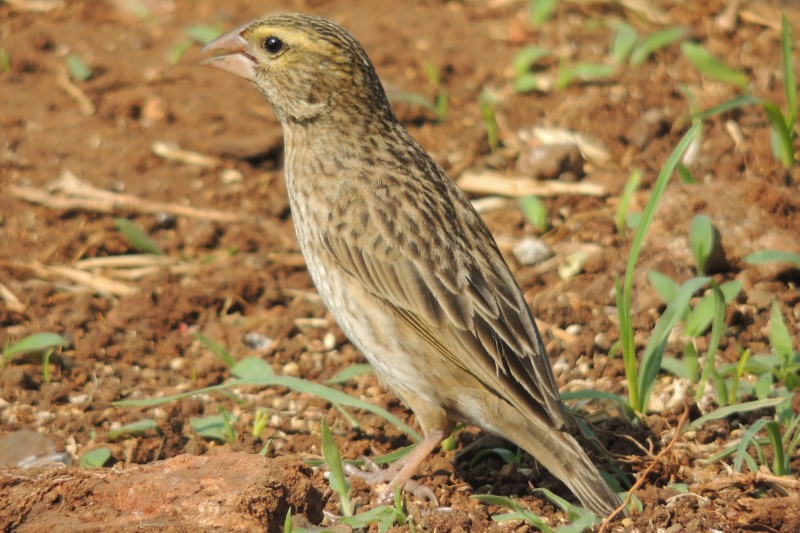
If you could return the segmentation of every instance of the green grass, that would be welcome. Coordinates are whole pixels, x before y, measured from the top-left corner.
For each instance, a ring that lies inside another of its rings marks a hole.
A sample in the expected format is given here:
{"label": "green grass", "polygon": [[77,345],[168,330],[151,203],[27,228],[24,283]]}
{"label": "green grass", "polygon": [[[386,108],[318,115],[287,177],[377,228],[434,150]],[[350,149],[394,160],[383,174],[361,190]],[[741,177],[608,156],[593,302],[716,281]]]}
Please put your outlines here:
{"label": "green grass", "polygon": [[141,252],[154,255],[165,255],[158,245],[138,226],[134,223],[124,218],[115,218],[114,222],[120,232],[126,238],[133,248]]}
{"label": "green grass", "polygon": [[[782,18],[781,47],[781,69],[786,109],[783,113],[777,103],[748,94],[739,95],[712,108],[693,115],[693,120],[701,120],[750,105],[757,105],[762,108],[770,125],[771,130],[771,147],[774,155],[786,169],[792,167],[796,161],[794,143],[796,139],[797,101],[797,88],[793,63],[793,46],[790,26],[784,14]],[[700,70],[707,75],[714,76],[707,70]]]}
{"label": "green grass", "polygon": [[[224,360],[233,378],[224,383],[179,394],[163,397],[116,401],[114,405],[122,407],[151,407],[200,395],[212,393],[229,394],[229,389],[245,385],[258,387],[283,386],[300,393],[305,393],[317,396],[329,402],[342,410],[347,407],[359,409],[375,414],[404,431],[412,440],[421,441],[421,437],[415,430],[384,409],[341,391],[315,382],[290,376],[276,375],[268,363],[257,357],[248,357],[236,362],[226,350],[202,335],[196,337],[223,362]],[[210,416],[208,438],[216,438],[220,435],[227,440],[231,434],[224,434],[225,427],[224,414]],[[214,427],[223,429],[213,430]],[[233,426],[233,419],[229,425]],[[348,412],[347,417],[352,419]]]}
{"label": "green grass", "polygon": [[[663,347],[663,340],[655,336],[655,331],[641,364],[637,362],[632,326],[631,305],[633,278],[635,266],[657,206],[663,195],[670,177],[675,169],[681,156],[693,139],[699,128],[699,124],[695,124],[684,136],[672,153],[657,178],[646,207],[638,224],[633,238],[625,275],[622,284],[617,278],[616,285],[616,297],[625,372],[628,383],[629,399],[632,409],[637,412],[644,412],[657,371],[660,367],[661,351]],[[681,298],[687,298],[692,295],[687,289]],[[662,334],[665,340],[669,332],[662,328]],[[658,339],[655,344],[652,339]],[[663,323],[663,317],[659,324]]]}

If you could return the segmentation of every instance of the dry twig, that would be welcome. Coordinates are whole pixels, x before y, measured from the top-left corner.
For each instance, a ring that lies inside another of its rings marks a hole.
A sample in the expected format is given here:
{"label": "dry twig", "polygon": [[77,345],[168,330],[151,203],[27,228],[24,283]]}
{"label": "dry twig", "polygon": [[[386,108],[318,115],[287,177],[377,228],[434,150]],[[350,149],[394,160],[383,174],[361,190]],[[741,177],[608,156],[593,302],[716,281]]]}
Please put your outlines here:
{"label": "dry twig", "polygon": [[554,180],[542,181],[534,180],[520,176],[508,176],[498,172],[487,171],[481,172],[465,172],[457,181],[460,188],[469,193],[518,197],[531,195],[549,197],[563,195],[603,196],[607,194],[605,188],[599,185],[585,182],[563,182]]}
{"label": "dry twig", "polygon": [[7,288],[4,284],[0,283],[0,298],[5,304],[8,309],[14,312],[21,313],[25,311],[26,307],[17,297],[11,290]]}
{"label": "dry twig", "polygon": [[598,533],[604,533],[608,528],[614,517],[623,512],[628,505],[634,492],[644,484],[649,474],[661,460],[662,458],[666,456],[680,438],[682,434],[683,428],[688,420],[689,414],[689,404],[688,401],[684,403],[684,411],[675,430],[673,438],[658,454],[647,468],[640,475],[638,479],[628,492],[624,501],[616,510],[603,521]]}
{"label": "dry twig", "polygon": [[96,292],[100,294],[115,296],[126,296],[134,293],[136,289],[129,285],[115,281],[99,275],[67,267],[59,266],[49,266],[36,262],[26,263],[0,262],[0,267],[13,269],[18,268],[29,270],[37,276],[47,279],[65,279]]}
{"label": "dry twig", "polygon": [[77,103],[81,113],[86,116],[90,116],[94,114],[97,109],[91,100],[80,87],[72,83],[65,68],[59,68],[56,75],[56,83],[63,91]]}
{"label": "dry twig", "polygon": [[791,490],[800,491],[800,480],[794,478],[789,476],[777,476],[773,474],[765,472],[758,472],[754,473],[738,473],[726,478],[716,479],[707,483],[692,485],[692,490],[699,492],[706,491],[719,491],[730,487],[737,486],[767,485],[773,488],[779,487],[786,490]]}
{"label": "dry twig", "polygon": [[97,211],[107,213],[114,213],[124,209],[142,213],[162,213],[217,222],[242,222],[252,218],[246,215],[241,215],[209,209],[204,209],[172,203],[149,201],[133,195],[111,192],[96,187],[80,179],[68,170],[65,170],[52,186],[52,190],[63,194],[57,195],[42,189],[14,186],[10,185],[10,191],[14,196],[29,202],[57,209]]}

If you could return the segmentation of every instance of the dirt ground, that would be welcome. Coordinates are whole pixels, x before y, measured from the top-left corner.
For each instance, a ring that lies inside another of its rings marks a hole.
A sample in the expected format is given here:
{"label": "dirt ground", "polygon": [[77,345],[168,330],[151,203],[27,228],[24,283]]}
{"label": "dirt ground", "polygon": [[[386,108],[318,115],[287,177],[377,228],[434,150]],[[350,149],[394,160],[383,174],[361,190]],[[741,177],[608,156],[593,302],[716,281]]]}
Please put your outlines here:
{"label": "dirt ground", "polygon": [[[224,30],[279,9],[309,12],[331,17],[349,28],[365,46],[390,94],[414,92],[432,98],[438,92],[426,75],[426,63],[438,70],[450,104],[441,122],[425,108],[400,100],[394,108],[409,131],[456,178],[475,172],[529,173],[532,127],[557,127],[581,133],[609,152],[576,165],[583,182],[603,188],[599,196],[565,193],[543,198],[552,228],[542,236],[556,257],[537,266],[523,266],[510,252],[522,238],[536,234],[513,198],[499,201],[483,212],[538,320],[560,385],[566,390],[593,388],[626,395],[622,358],[607,355],[618,335],[613,289],[615,277],[624,273],[630,239],[615,231],[614,211],[632,167],[643,170],[642,190],[634,195],[632,210],[641,211],[660,168],[690,124],[686,87],[702,110],[737,95],[738,87],[702,78],[674,44],[639,66],[623,65],[607,80],[572,84],[563,90],[520,94],[512,90],[513,58],[525,45],[540,44],[572,63],[608,61],[609,19],[626,20],[642,35],[677,25],[723,61],[746,72],[751,93],[785,106],[780,73],[780,12],[787,14],[795,36],[800,36],[800,11],[792,2],[720,1],[560,2],[552,19],[534,30],[527,22],[527,2],[508,0],[472,1],[178,0],[0,1],[0,44],[11,66],[0,73],[0,289],[0,344],[39,332],[56,332],[70,341],[51,361],[52,378],[45,383],[40,358],[18,358],[1,370],[0,436],[28,428],[47,437],[76,464],[85,452],[106,446],[112,453],[104,474],[71,468],[5,469],[0,477],[0,529],[29,531],[126,529],[279,531],[290,507],[299,525],[327,525],[341,510],[321,471],[302,462],[320,455],[320,419],[327,416],[345,460],[384,454],[412,443],[400,429],[369,413],[353,410],[358,428],[325,400],[283,388],[244,388],[234,395],[208,394],[151,408],[122,408],[111,402],[176,394],[230,379],[229,369],[194,337],[198,331],[228,350],[234,359],[261,356],[277,373],[322,382],[363,358],[342,335],[313,290],[295,240],[282,173],[282,133],[270,108],[245,81],[195,65],[204,57],[195,42],[172,64],[169,54],[187,40],[187,27],[214,24]],[[785,170],[770,152],[769,125],[762,110],[752,105],[708,120],[690,167],[698,184],[670,183],[637,267],[633,308],[639,349],[664,308],[645,276],[653,268],[680,282],[696,275],[687,237],[692,216],[705,212],[718,228],[728,264],[713,276],[719,282],[741,279],[745,289],[728,310],[719,360],[735,361],[738,345],[768,353],[770,307],[776,300],[796,347],[800,345],[800,271],[783,264],[751,266],[742,257],[766,248],[800,252],[800,170]],[[793,455],[794,489],[732,472],[726,462],[702,462],[742,432],[738,428],[770,412],[716,422],[680,438],[635,493],[644,508],[610,524],[613,530],[666,531],[800,531],[797,450]],[[418,478],[433,489],[442,508],[410,496],[406,502],[418,531],[528,531],[521,522],[493,523],[491,516],[508,510],[469,498],[482,493],[510,496],[557,527],[566,515],[528,487],[547,487],[570,500],[568,490],[524,456],[518,469],[491,457],[474,465],[454,461],[456,452],[481,437],[473,427],[458,433],[455,452],[439,452],[425,462]],[[665,375],[657,385],[652,414],[636,428],[614,413],[593,412],[594,429],[623,472],[634,480],[670,440],[684,408],[672,377]],[[116,228],[115,216],[135,221],[166,254],[166,259],[128,267],[105,263],[94,269],[82,261],[139,253]],[[368,373],[335,387],[383,407],[413,426],[413,415]],[[199,437],[189,419],[218,414],[221,406],[234,417],[235,440],[223,443]],[[479,103],[484,87],[495,93],[501,146],[491,151]],[[161,502],[146,499],[165,487],[150,480],[133,491],[124,473],[186,482]],[[158,430],[110,439],[109,430],[145,418],[156,419]],[[69,54],[80,56],[93,72],[87,81],[70,81],[64,68]],[[558,267],[577,250],[589,253],[581,274],[562,280]],[[72,175],[100,195],[69,197],[54,186]],[[353,497],[360,512],[377,504],[376,492],[355,479]],[[173,143],[201,157],[176,160],[156,154],[156,143]],[[260,438],[249,432],[258,408],[265,408],[269,423]],[[542,72],[554,75],[558,58],[542,59]],[[718,18],[728,13],[738,6],[732,29]],[[692,491],[680,497],[669,485],[686,483]],[[265,460],[255,454],[270,440]],[[691,417],[711,408],[692,406]],[[206,464],[207,477],[191,473]]]}

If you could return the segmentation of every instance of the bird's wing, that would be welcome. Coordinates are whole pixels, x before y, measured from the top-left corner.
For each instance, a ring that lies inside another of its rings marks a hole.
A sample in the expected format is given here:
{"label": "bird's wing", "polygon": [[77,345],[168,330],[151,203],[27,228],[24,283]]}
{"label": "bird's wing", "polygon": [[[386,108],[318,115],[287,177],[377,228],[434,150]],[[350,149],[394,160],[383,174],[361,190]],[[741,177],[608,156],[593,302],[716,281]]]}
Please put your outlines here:
{"label": "bird's wing", "polygon": [[394,308],[402,319],[444,356],[519,407],[523,404],[559,428],[565,425],[563,409],[541,338],[522,294],[484,223],[455,185],[451,182],[437,190],[436,194],[446,194],[450,199],[436,199],[422,194],[412,204],[404,203],[401,210],[387,205],[378,194],[367,201],[350,203],[363,211],[359,215],[347,217],[352,221],[359,221],[357,227],[332,226],[326,229],[323,238],[326,248],[340,266],[372,294]]}

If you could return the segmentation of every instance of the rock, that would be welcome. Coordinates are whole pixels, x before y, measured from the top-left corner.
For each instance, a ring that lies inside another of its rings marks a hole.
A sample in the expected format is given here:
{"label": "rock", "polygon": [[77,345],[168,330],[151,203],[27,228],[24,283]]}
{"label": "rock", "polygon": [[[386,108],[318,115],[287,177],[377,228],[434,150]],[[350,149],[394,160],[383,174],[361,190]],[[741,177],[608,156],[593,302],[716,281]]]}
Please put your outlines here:
{"label": "rock", "polygon": [[23,429],[8,434],[0,438],[0,466],[11,466],[21,468],[30,468],[52,463],[70,464],[70,459],[68,454],[56,451],[56,444],[42,434],[27,429]]}
{"label": "rock", "polygon": [[517,170],[538,180],[550,180],[557,179],[563,181],[574,182],[583,178],[584,174],[583,169],[584,159],[577,144],[571,143],[560,143],[556,144],[546,144],[535,147],[527,151],[521,151],[517,161]]}
{"label": "rock", "polygon": [[540,263],[553,256],[553,252],[545,242],[539,239],[529,237],[524,238],[513,248],[512,253],[517,261],[522,265],[527,266],[532,266]]}
{"label": "rock", "polygon": [[139,531],[148,524],[158,524],[157,529],[164,531],[201,531],[280,532],[290,508],[293,515],[302,515],[313,524],[320,524],[325,506],[331,493],[322,473],[291,457],[265,458],[257,454],[227,453],[221,455],[196,457],[185,455],[145,465],[128,466],[121,472],[114,469],[96,469],[91,471],[66,467],[41,467],[29,470],[0,470],[0,530],[77,532],[82,531]]}

